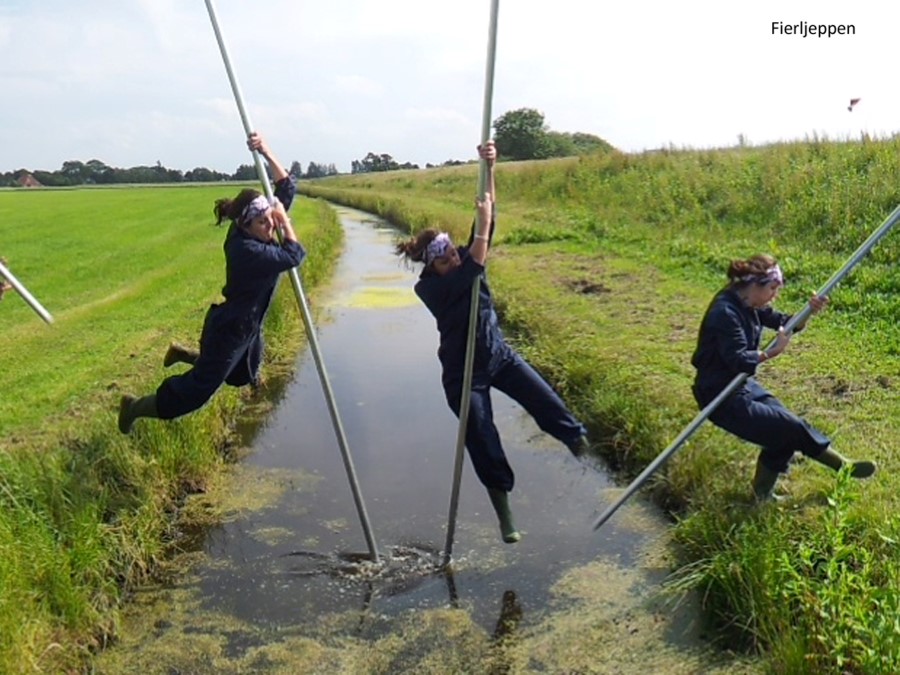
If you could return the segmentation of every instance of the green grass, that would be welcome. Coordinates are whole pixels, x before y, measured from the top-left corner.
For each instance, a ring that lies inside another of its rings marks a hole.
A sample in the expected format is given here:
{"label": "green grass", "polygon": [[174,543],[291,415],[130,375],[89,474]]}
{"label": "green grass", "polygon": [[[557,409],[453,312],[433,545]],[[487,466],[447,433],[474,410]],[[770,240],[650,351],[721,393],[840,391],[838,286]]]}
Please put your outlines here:
{"label": "green grass", "polygon": [[[776,255],[789,279],[778,305],[785,311],[797,311],[900,202],[900,139],[838,143],[815,139],[807,143],[713,151],[667,151],[508,164],[498,166],[498,233],[488,272],[504,322],[520,350],[547,376],[588,423],[604,457],[629,480],[667,446],[698,412],[689,391],[694,372],[689,363],[700,319],[715,291],[723,285],[728,261],[763,251]],[[713,631],[724,644],[766,654],[773,672],[898,672],[900,664],[896,607],[900,601],[898,487],[894,449],[900,440],[898,296],[900,232],[889,235],[832,295],[832,307],[795,340],[785,355],[761,368],[760,380],[796,411],[827,432],[844,454],[878,460],[882,470],[873,480],[857,484],[809,461],[799,462],[785,482],[791,498],[782,507],[757,509],[748,498],[756,449],[706,423],[645,490],[678,519],[674,534],[680,570],[673,577],[672,590],[701,589]],[[471,223],[475,167],[331,178],[302,184],[305,192],[376,212],[413,231],[437,224],[462,239]]]}
{"label": "green grass", "polygon": [[[157,570],[173,544],[173,519],[184,496],[201,489],[223,470],[236,419],[251,405],[256,411],[265,401],[226,387],[203,410],[169,424],[139,423],[131,437],[121,436],[115,426],[116,403],[123,392],[147,393],[166,376],[160,360],[170,340],[196,344],[207,305],[218,300],[224,280],[223,228],[212,227],[212,206],[216,198],[233,195],[239,187],[230,185],[181,188],[14,191],[0,193],[0,236],[11,271],[56,318],[49,327],[13,292],[0,305],[3,333],[0,414],[0,672],[60,672],[77,667],[116,633],[117,609],[126,590]],[[333,212],[321,202],[299,199],[292,211],[295,227],[311,254],[301,269],[305,286],[313,287],[327,275],[340,247],[341,231]],[[263,373],[271,376],[291,366],[303,335],[290,283],[283,282],[267,318],[267,362]]]}

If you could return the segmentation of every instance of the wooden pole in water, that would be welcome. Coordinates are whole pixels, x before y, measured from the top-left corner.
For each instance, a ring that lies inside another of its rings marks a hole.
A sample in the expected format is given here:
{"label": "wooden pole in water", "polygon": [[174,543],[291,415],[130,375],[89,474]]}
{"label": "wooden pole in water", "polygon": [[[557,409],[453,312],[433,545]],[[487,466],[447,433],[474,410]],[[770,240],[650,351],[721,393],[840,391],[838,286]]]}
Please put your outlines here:
{"label": "wooden pole in water", "polygon": [[[470,406],[474,358],[480,287],[480,277],[476,277],[472,286],[467,343],[463,374],[462,397],[460,405],[459,422],[449,516],[443,563],[445,567],[450,563],[455,532],[455,525],[459,500],[459,494],[465,447],[465,439]],[[481,141],[482,146],[490,139],[492,99],[496,50],[496,42],[499,0],[492,0],[489,31],[483,109]],[[486,160],[481,159],[479,165],[479,176],[478,189],[479,199],[484,201],[488,178],[488,168]]]}
{"label": "wooden pole in water", "polygon": [[[749,375],[742,373],[735,377],[716,398],[706,406],[665,450],[656,457],[626,489],[624,493],[602,513],[593,526],[594,531],[599,529],[650,477],[662,465],[675,453],[715,410],[721,403],[746,381]],[[835,274],[816,292],[818,296],[827,296],[869,252],[894,226],[900,219],[900,205],[888,217],[866,240]],[[785,326],[785,330],[789,335],[796,326],[803,323],[811,316],[812,308],[808,302],[801,312],[793,316]],[[772,347],[774,341],[767,346]]]}
{"label": "wooden pole in water", "polygon": [[[292,268],[289,274],[313,357],[315,362],[350,484],[351,489],[372,560],[378,562],[379,556],[358,482],[345,433],[339,415],[333,392],[327,375],[310,312],[297,270]],[[253,129],[243,102],[243,98],[220,30],[212,0],[205,0],[210,18],[246,135],[251,136]],[[259,153],[252,151],[258,177],[264,188],[266,196],[272,204],[275,198]]]}
{"label": "wooden pole in water", "polygon": [[41,304],[13,274],[9,270],[1,261],[0,264],[0,281],[5,278],[9,283],[34,311],[48,324],[53,323],[54,319],[51,315]]}

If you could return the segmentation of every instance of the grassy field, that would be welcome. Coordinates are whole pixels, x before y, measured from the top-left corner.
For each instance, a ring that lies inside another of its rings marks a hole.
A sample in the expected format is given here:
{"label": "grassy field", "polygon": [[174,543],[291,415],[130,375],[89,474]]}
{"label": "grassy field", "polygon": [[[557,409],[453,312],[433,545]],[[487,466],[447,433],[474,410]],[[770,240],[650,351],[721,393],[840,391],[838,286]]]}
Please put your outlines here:
{"label": "grassy field", "polygon": [[[714,151],[662,151],[637,155],[609,155],[498,166],[498,234],[488,273],[506,325],[521,351],[554,383],[588,423],[604,457],[628,480],[664,448],[698,412],[690,394],[692,353],[701,316],[715,291],[723,285],[728,261],[765,251],[778,257],[789,281],[777,305],[784,311],[797,311],[900,202],[900,139],[837,143],[813,138],[805,143]],[[679,563],[670,583],[672,590],[701,589],[711,625],[724,645],[764,653],[774,673],[884,673],[900,671],[900,570],[897,463],[894,450],[900,440],[899,293],[900,231],[889,236],[833,294],[831,308],[795,339],[787,353],[761,369],[759,379],[791,407],[832,436],[836,448],[848,455],[876,459],[881,467],[877,477],[862,484],[808,461],[797,461],[785,483],[789,500],[757,508],[748,497],[756,450],[707,423],[645,490],[673,513]],[[476,169],[471,167],[349,176],[303,183],[304,192],[377,213],[412,231],[435,225],[464,238],[472,216]]]}
{"label": "grassy field", "polygon": [[[236,419],[250,406],[259,407],[261,397],[225,388],[202,411],[170,424],[139,423],[131,437],[123,437],[114,426],[117,404],[122,392],[149,393],[166,374],[160,361],[171,339],[195,345],[207,306],[219,300],[224,279],[223,228],[213,227],[212,206],[216,198],[233,196],[239,187],[224,186],[18,191],[0,191],[0,246],[12,272],[55,317],[55,324],[46,326],[14,292],[0,303],[0,535],[0,672],[61,672],[84,665],[86,657],[116,633],[116,609],[131,587],[159,569],[178,536],[176,525],[185,494],[200,491],[224,469]],[[327,275],[340,247],[341,231],[333,212],[322,203],[299,199],[292,211],[295,226],[311,255],[301,268],[305,286],[312,287]],[[291,365],[303,336],[290,283],[283,283],[267,319],[267,377]]]}

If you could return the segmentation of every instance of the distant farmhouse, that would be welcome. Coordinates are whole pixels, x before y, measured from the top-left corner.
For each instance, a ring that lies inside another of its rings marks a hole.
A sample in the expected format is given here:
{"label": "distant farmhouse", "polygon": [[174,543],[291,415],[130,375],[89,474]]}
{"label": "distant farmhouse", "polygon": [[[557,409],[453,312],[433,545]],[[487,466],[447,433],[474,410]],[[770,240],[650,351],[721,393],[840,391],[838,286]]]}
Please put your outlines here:
{"label": "distant farmhouse", "polygon": [[39,182],[33,175],[29,173],[25,173],[20,177],[16,180],[16,184],[21,187],[30,188],[39,187],[43,187],[42,183]]}

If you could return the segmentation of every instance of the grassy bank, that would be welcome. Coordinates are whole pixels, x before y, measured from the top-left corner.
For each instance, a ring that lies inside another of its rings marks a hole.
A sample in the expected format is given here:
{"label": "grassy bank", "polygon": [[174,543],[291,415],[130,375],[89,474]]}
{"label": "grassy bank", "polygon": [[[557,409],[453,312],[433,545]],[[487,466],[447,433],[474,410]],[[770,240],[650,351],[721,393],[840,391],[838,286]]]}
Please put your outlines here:
{"label": "grassy bank", "polygon": [[[589,424],[604,456],[629,478],[654,458],[697,413],[689,389],[693,373],[689,363],[700,319],[714,292],[723,285],[728,260],[766,251],[778,257],[789,278],[778,307],[796,312],[900,201],[900,139],[836,143],[815,139],[806,143],[716,151],[668,151],[501,165],[498,169],[499,232],[489,274],[499,304],[521,350],[548,376]],[[876,459],[882,468],[876,478],[860,485],[809,461],[797,462],[785,483],[791,497],[781,505],[756,509],[748,498],[755,449],[707,424],[656,478],[649,492],[675,515],[680,566],[671,586],[702,589],[710,620],[724,644],[765,652],[775,672],[895,672],[900,669],[900,628],[895,624],[900,588],[895,447],[900,438],[898,346],[900,232],[888,237],[832,295],[832,307],[795,340],[788,353],[761,369],[759,378],[792,408],[828,433],[844,454]],[[476,175],[474,166],[341,177],[303,184],[305,192],[378,213],[413,231],[436,224],[462,238],[471,222]]]}
{"label": "grassy bank", "polygon": [[[0,304],[3,341],[0,347],[0,660],[0,672],[60,672],[79,667],[86,655],[115,636],[117,609],[130,588],[158,570],[179,537],[178,518],[185,495],[199,491],[225,469],[236,418],[265,397],[225,388],[200,412],[168,424],[138,422],[131,437],[123,437],[115,427],[116,405],[122,392],[147,393],[166,375],[160,360],[170,339],[195,345],[207,305],[218,300],[224,279],[223,229],[211,226],[214,199],[236,193],[234,185],[201,187],[0,192],[0,241],[12,271],[55,317],[55,324],[46,327],[21,299],[10,293]],[[292,211],[295,227],[311,254],[300,270],[307,288],[327,276],[340,246],[341,230],[332,211],[320,203],[299,199]],[[290,283],[280,288],[267,319],[267,378],[291,366],[303,336]]]}

